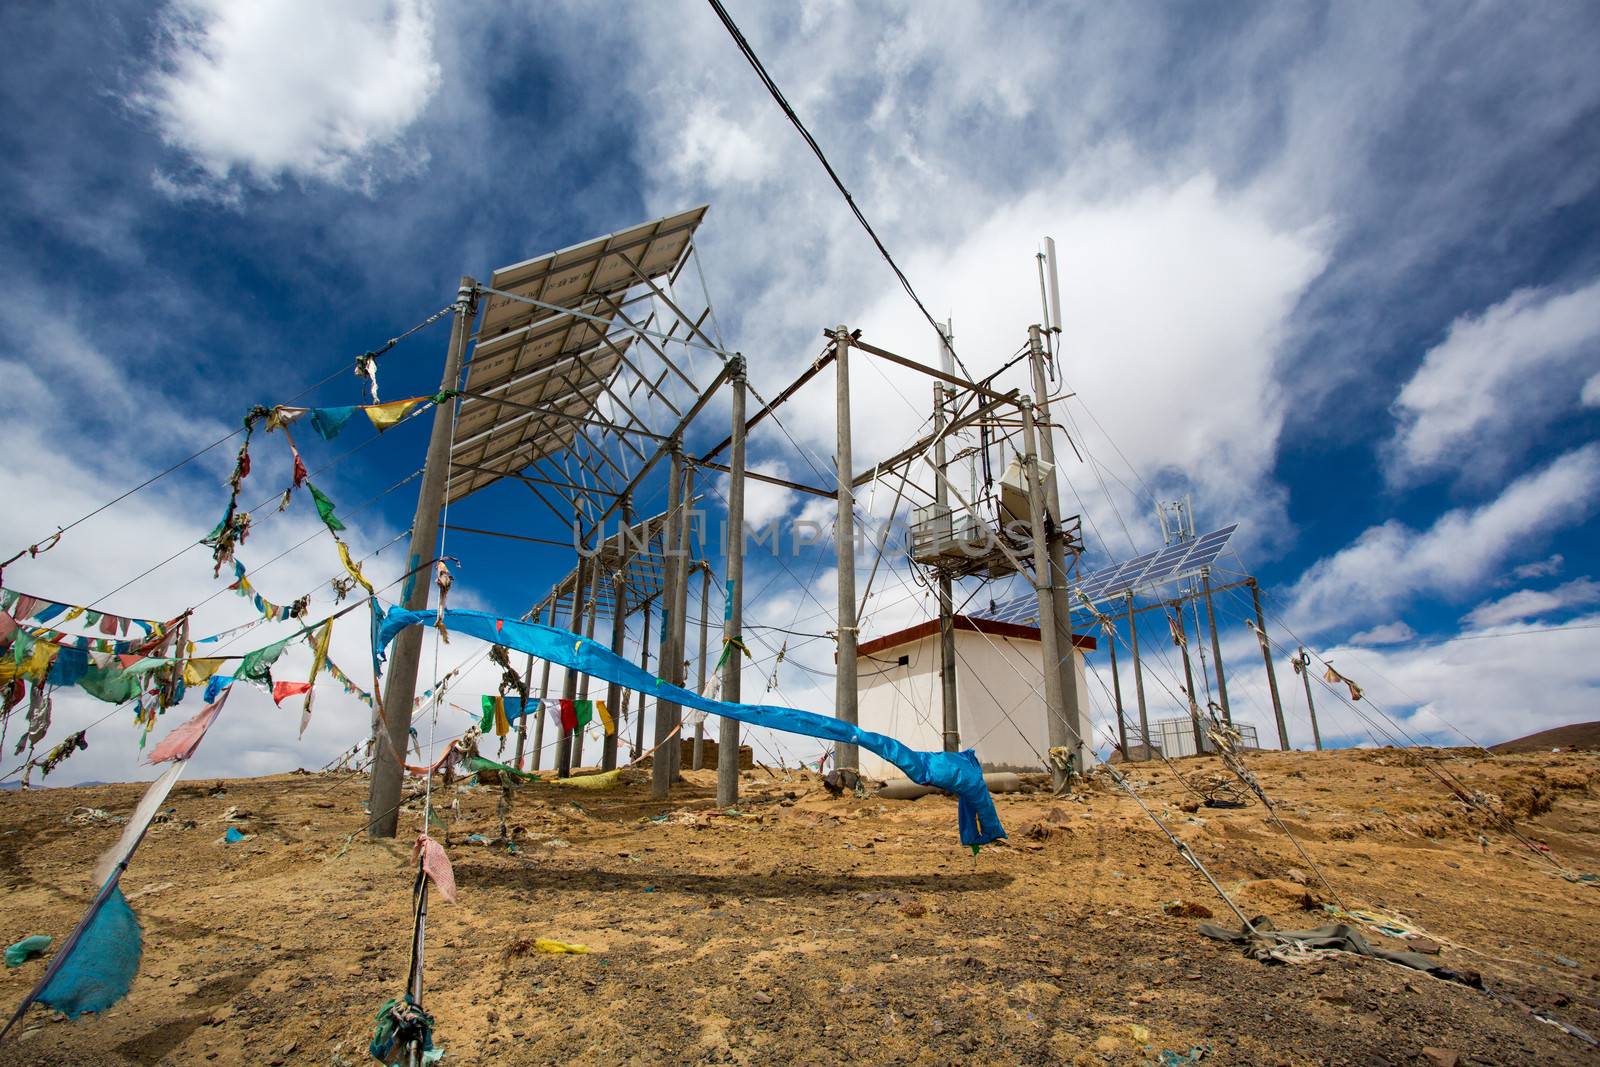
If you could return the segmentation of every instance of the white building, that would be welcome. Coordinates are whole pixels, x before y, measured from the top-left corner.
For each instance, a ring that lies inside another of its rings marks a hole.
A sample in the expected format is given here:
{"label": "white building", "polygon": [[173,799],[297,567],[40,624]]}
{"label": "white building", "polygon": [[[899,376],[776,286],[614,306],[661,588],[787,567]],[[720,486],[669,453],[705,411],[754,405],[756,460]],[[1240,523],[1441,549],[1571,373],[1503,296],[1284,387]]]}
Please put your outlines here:
{"label": "white building", "polygon": [[[957,702],[961,748],[974,748],[985,771],[1042,772],[1049,741],[1038,628],[956,615],[955,624]],[[943,748],[938,619],[934,619],[895,633],[863,642],[858,647],[859,726],[888,735],[917,750],[939,750]],[[1090,706],[1083,655],[1097,646],[1094,637],[1073,635],[1080,732],[1093,763]],[[859,753],[862,774],[881,779],[904,777],[897,768],[864,749]]]}

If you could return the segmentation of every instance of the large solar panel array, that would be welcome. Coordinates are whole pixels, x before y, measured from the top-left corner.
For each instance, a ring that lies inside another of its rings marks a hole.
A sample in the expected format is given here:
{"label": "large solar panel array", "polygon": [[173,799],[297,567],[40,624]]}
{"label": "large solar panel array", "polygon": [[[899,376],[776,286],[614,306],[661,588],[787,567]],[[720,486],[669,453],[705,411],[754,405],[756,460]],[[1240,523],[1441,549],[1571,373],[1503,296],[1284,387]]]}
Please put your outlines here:
{"label": "large solar panel array", "polygon": [[[1072,585],[1074,611],[1080,609],[1077,594],[1080,590],[1093,601],[1132,591],[1136,591],[1187,577],[1212,564],[1220,554],[1239,524],[1231,524],[1191,540],[1169,545],[1161,549],[1086,575]],[[1019,624],[1037,624],[1037,600],[1035,594],[1029,593],[1002,602],[987,610],[972,613],[978,617]]]}

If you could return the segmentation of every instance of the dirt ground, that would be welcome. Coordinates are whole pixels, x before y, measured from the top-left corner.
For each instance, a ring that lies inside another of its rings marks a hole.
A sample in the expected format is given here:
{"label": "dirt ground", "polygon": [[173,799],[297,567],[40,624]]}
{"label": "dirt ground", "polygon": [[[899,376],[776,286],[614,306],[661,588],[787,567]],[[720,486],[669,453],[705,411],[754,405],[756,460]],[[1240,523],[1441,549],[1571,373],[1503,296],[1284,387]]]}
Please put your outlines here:
{"label": "dirt ground", "polygon": [[[1066,800],[1040,793],[997,797],[1012,842],[972,854],[957,843],[954,800],[832,799],[813,775],[760,769],[745,774],[737,809],[714,811],[714,772],[688,772],[668,803],[650,803],[644,775],[609,793],[534,784],[519,790],[509,819],[516,846],[468,843],[468,834],[497,837],[499,788],[459,785],[443,796],[460,902],[433,901],[428,923],[427,998],[447,1064],[613,1063],[1000,1064],[1193,1062],[1379,1064],[1600,1062],[1598,1051],[1528,1012],[1531,1008],[1600,1035],[1600,887],[1574,882],[1455,799],[1409,752],[1253,753],[1249,762],[1307,853],[1345,902],[1403,918],[1438,944],[1443,965],[1475,972],[1508,1000],[1382,961],[1345,955],[1296,966],[1266,966],[1195,932],[1200,919],[1163,910],[1178,900],[1229,925],[1232,914],[1130,798],[1099,775]],[[122,882],[145,931],[146,953],[130,997],[104,1015],[72,1022],[36,1006],[0,1050],[0,1064],[363,1064],[378,1006],[401,991],[408,959],[415,805],[398,843],[365,839],[365,778],[297,774],[250,780],[181,782]],[[93,859],[113,843],[143,786],[115,785],[0,794],[0,940],[68,933],[89,898]],[[1236,810],[1200,806],[1170,768],[1153,763],[1128,770],[1140,797],[1192,846],[1241,907],[1291,930],[1336,922],[1318,906],[1331,895],[1258,801]],[[1575,873],[1600,871],[1600,754],[1500,756],[1435,753]],[[0,999],[7,1015],[46,966],[40,959],[0,974]],[[588,956],[535,952],[534,937],[586,944]],[[1193,784],[1222,770],[1209,758],[1174,765]],[[1365,930],[1373,943],[1399,949],[1405,942]],[[224,844],[230,824],[249,839]]]}

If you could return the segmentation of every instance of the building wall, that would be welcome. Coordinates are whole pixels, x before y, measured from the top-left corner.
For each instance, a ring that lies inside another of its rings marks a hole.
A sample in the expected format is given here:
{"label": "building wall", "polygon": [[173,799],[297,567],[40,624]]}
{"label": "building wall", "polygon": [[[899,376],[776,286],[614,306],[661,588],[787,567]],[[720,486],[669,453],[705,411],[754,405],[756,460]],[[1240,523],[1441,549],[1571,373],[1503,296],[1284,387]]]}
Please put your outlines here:
{"label": "building wall", "polygon": [[[1041,771],[1049,741],[1042,681],[1040,644],[1036,641],[958,630],[955,635],[957,652],[957,695],[962,747],[974,747],[985,770]],[[858,707],[861,727],[889,735],[917,750],[942,749],[942,703],[938,672],[938,636],[934,635],[858,659]],[[1091,714],[1082,654],[1075,651],[1081,732],[1091,750],[1096,742],[1090,733]],[[899,769],[871,753],[861,751],[861,770],[870,777],[885,778],[903,777]],[[896,663],[901,655],[909,660],[904,667]]]}

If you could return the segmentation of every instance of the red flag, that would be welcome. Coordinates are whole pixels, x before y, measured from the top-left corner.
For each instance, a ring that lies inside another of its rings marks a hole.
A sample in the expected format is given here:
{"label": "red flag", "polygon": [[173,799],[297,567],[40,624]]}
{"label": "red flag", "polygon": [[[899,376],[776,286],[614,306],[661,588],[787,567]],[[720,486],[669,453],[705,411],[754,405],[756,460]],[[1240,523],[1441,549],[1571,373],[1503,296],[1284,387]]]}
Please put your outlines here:
{"label": "red flag", "polygon": [[433,881],[441,895],[449,902],[456,903],[456,886],[451,863],[443,847],[425,834],[420,834],[415,842],[414,851],[414,859],[420,858],[422,868]]}
{"label": "red flag", "polygon": [[561,698],[559,704],[561,723],[564,731],[569,733],[577,728],[577,719],[575,703],[572,699]]}
{"label": "red flag", "polygon": [[308,476],[308,471],[297,449],[291,443],[291,449],[293,457],[293,487],[299,488]]}
{"label": "red flag", "polygon": [[284,699],[307,692],[311,687],[311,682],[274,682],[272,693],[274,703],[280,705]]}

